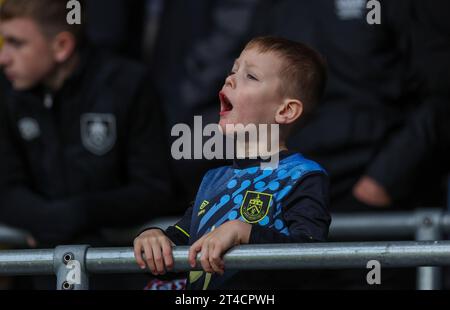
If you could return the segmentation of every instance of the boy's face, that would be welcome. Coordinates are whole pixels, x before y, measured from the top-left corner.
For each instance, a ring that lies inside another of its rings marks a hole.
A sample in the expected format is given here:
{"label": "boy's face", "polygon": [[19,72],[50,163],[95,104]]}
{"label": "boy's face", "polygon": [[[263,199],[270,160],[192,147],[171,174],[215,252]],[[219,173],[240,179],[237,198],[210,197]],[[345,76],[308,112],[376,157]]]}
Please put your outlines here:
{"label": "boy's face", "polygon": [[224,132],[228,133],[226,130],[226,124],[240,124],[244,125],[253,124],[275,124],[275,115],[283,100],[280,91],[281,81],[279,74],[282,64],[280,59],[273,52],[265,53],[261,53],[256,49],[252,49],[244,50],[240,56],[236,61],[230,74],[227,78],[223,87],[219,95],[221,104],[220,119],[219,124]]}
{"label": "boy's face", "polygon": [[7,78],[9,79],[16,90],[25,90],[30,88],[42,81],[51,74],[56,65],[53,55],[51,40],[46,37],[42,32],[36,22],[29,18],[14,18],[0,23],[0,34],[4,39],[4,44],[0,51],[0,65],[3,69]]}

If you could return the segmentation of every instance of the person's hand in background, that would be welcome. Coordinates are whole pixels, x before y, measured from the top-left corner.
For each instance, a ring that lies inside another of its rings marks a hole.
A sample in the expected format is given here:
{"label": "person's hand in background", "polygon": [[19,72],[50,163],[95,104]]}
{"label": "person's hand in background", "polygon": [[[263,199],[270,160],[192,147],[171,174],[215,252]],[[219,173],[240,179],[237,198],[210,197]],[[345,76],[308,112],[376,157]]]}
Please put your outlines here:
{"label": "person's hand in background", "polygon": [[353,188],[353,194],[357,200],[361,201],[367,205],[375,207],[384,208],[391,206],[392,201],[391,197],[382,185],[372,178],[368,176],[363,176]]}

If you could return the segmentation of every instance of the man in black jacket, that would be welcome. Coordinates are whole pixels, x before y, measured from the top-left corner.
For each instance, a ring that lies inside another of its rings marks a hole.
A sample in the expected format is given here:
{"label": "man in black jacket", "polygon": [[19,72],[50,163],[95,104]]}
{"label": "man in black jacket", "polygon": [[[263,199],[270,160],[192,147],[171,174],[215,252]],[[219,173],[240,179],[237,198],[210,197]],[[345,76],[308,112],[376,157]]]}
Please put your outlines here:
{"label": "man in black jacket", "polygon": [[29,230],[41,245],[46,246],[82,241],[93,243],[95,239],[85,239],[91,235],[97,236],[101,228],[137,226],[153,217],[168,214],[170,187],[166,165],[168,161],[162,131],[163,125],[157,99],[151,89],[146,73],[139,65],[99,53],[83,45],[82,26],[66,24],[66,0],[7,0],[0,10],[0,32],[6,41],[0,53],[0,63],[14,90],[7,100],[1,102],[0,139],[0,222]]}

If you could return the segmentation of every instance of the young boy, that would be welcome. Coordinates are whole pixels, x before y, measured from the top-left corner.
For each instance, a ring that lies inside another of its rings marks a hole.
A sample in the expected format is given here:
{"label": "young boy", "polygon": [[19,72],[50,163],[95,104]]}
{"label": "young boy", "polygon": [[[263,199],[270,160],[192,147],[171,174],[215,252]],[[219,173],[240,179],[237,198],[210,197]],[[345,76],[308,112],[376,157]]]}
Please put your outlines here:
{"label": "young boy", "polygon": [[[209,171],[205,176],[198,192],[195,203],[178,223],[164,231],[154,228],[148,229],[135,239],[134,246],[136,260],[143,270],[147,265],[153,274],[160,275],[173,268],[172,245],[190,245],[189,260],[191,267],[195,267],[197,254],[201,252],[201,264],[204,272],[191,272],[188,279],[188,289],[257,288],[284,287],[284,284],[274,279],[281,272],[224,270],[223,254],[233,247],[242,244],[319,242],[326,240],[331,219],[328,210],[328,180],[325,171],[317,164],[304,158],[299,154],[288,152],[285,143],[292,129],[318,102],[326,82],[326,65],[317,52],[302,44],[275,37],[260,37],[249,42],[236,62],[220,93],[221,108],[219,125],[226,134],[232,134],[226,125],[247,124],[278,124],[280,133],[279,139],[280,161],[276,169],[260,169],[261,159],[235,159],[233,167],[224,167]],[[146,257],[146,264],[142,256],[142,251]]]}

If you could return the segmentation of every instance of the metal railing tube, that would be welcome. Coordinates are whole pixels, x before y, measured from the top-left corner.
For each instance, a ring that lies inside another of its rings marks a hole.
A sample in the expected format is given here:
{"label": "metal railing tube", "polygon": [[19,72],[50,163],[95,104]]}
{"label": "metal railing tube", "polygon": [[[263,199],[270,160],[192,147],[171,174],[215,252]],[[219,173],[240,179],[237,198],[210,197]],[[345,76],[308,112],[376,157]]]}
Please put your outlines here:
{"label": "metal railing tube", "polygon": [[[423,242],[408,241],[402,242],[331,243],[315,244],[253,245],[239,246],[229,251],[224,257],[226,269],[256,270],[303,269],[366,268],[367,261],[378,260],[383,268],[394,268],[428,266],[439,266],[450,265],[450,241],[427,241]],[[86,268],[91,273],[118,273],[141,272],[134,259],[132,248],[111,249],[107,248],[89,249],[86,258]],[[191,269],[187,261],[188,247],[176,247],[173,252],[175,264],[174,271],[187,271]]]}
{"label": "metal railing tube", "polygon": [[53,274],[53,262],[54,252],[52,249],[44,250],[12,250],[0,251],[0,275],[46,275]]}
{"label": "metal railing tube", "polygon": [[330,237],[335,239],[343,237],[356,237],[360,238],[371,237],[410,237],[415,234],[417,227],[416,217],[415,213],[409,212],[396,213],[391,214],[373,213],[348,215],[350,214],[334,214],[332,217],[332,224],[330,228]]}

